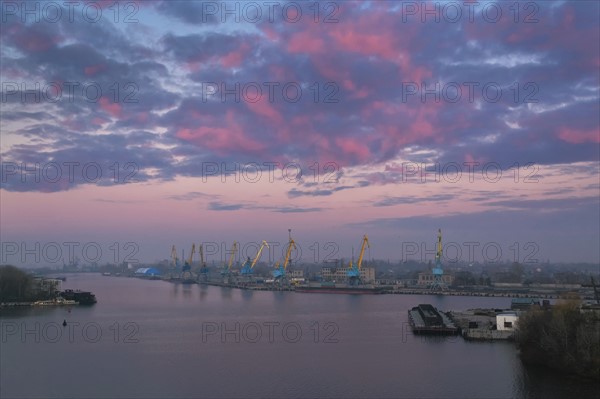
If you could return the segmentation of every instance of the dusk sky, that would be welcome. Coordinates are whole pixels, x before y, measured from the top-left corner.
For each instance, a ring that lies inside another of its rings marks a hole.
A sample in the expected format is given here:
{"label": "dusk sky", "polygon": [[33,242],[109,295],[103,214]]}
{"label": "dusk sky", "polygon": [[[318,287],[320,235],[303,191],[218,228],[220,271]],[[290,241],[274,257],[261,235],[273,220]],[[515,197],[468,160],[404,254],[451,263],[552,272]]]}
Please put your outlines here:
{"label": "dusk sky", "polygon": [[[368,234],[371,245],[368,258],[402,260],[412,242],[420,249],[408,259],[431,259],[438,228],[442,229],[449,259],[461,248],[460,260],[468,261],[470,245],[476,262],[494,257],[499,247],[502,261],[600,262],[600,3],[596,1],[480,2],[449,1],[275,2],[107,1],[77,3],[1,1],[0,45],[2,187],[0,191],[2,263],[35,266],[52,265],[54,242],[67,254],[66,242],[78,242],[77,257],[86,243],[97,243],[103,254],[102,261],[113,261],[117,242],[119,262],[132,252],[127,243],[135,243],[135,258],[143,263],[169,258],[172,244],[188,252],[193,243],[212,242],[229,247],[236,239],[251,257],[262,240],[279,243],[270,255],[270,262],[279,259],[290,229],[307,262],[357,255],[363,234]],[[41,256],[24,256],[22,243],[29,249],[39,244]],[[219,261],[228,255],[221,248],[208,259]]]}

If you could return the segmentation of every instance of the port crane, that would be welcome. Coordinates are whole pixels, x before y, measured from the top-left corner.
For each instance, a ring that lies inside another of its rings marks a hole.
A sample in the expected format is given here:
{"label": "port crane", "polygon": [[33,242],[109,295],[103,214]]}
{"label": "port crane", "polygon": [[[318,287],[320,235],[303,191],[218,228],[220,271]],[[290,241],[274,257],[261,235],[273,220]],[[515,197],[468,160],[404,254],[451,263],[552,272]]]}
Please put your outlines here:
{"label": "port crane", "polygon": [[221,272],[222,277],[223,276],[229,276],[234,257],[237,250],[237,242],[235,241],[234,240],[228,264],[225,265]]}
{"label": "port crane", "polygon": [[366,234],[363,236],[361,248],[357,264],[353,265],[352,261],[350,262],[348,271],[347,275],[350,285],[356,285],[360,284],[360,277],[361,277],[360,273],[365,250],[367,247],[370,248],[369,240]]}
{"label": "port crane", "polygon": [[204,259],[203,246],[202,244],[199,244],[198,250],[200,257],[200,273],[202,281],[206,282],[208,279],[208,268]]}
{"label": "port crane", "polygon": [[184,265],[182,269],[182,272],[187,272],[191,271],[192,262],[193,260],[193,256],[195,252],[195,244],[192,244],[192,248],[188,259],[184,262]]}
{"label": "port crane", "polygon": [[179,261],[176,249],[174,244],[171,251],[172,266],[175,270],[176,269],[179,267]]}
{"label": "port crane", "polygon": [[253,272],[253,268],[260,258],[262,250],[266,246],[268,249],[269,247],[268,243],[264,240],[263,240],[261,245],[253,261],[248,257],[241,270],[241,275],[245,275],[250,276]]}
{"label": "port crane", "polygon": [[[192,244],[192,246],[190,254],[187,260],[184,261],[184,265],[183,265],[181,274],[181,278],[184,282],[189,283],[195,282],[193,278],[193,275],[191,270],[192,268],[193,257],[195,253],[195,244]],[[186,276],[186,272],[187,274],[187,279]]]}
{"label": "port crane", "polygon": [[443,248],[442,243],[442,236],[441,229],[438,229],[438,234],[437,247],[435,259],[435,266],[432,270],[433,280],[430,286],[430,290],[445,290],[447,287],[445,282],[443,278],[444,274],[441,262],[442,252]]}
{"label": "port crane", "polygon": [[291,229],[288,229],[289,237],[288,245],[284,262],[281,266],[279,262],[275,264],[275,270],[273,271],[273,275],[274,279],[280,281],[285,280],[286,276],[287,267],[291,261],[291,253],[292,249],[297,250],[296,244],[294,240],[292,239],[291,234]]}

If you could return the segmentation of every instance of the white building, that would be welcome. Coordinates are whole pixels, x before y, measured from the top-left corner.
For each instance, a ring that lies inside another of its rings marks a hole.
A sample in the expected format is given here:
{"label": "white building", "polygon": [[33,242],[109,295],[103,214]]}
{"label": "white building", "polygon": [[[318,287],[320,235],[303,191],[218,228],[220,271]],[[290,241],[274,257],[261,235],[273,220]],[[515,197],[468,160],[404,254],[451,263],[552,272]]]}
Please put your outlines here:
{"label": "white building", "polygon": [[496,320],[497,330],[502,331],[513,331],[517,328],[518,316],[515,312],[503,312],[496,315]]}

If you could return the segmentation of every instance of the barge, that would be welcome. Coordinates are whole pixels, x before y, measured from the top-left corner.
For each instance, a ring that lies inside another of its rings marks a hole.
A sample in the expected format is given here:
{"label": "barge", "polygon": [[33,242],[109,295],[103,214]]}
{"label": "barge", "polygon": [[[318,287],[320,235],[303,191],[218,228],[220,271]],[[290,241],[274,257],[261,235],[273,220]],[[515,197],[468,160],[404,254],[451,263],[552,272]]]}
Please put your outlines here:
{"label": "barge", "polygon": [[458,334],[460,330],[446,314],[438,310],[430,304],[421,304],[408,311],[409,322],[414,334],[452,335]]}
{"label": "barge", "polygon": [[335,284],[320,284],[318,285],[297,285],[294,290],[295,292],[306,293],[318,293],[341,294],[360,294],[358,295],[368,294],[372,295],[376,294],[380,294],[384,293],[384,290],[378,287],[366,286],[337,285]]}

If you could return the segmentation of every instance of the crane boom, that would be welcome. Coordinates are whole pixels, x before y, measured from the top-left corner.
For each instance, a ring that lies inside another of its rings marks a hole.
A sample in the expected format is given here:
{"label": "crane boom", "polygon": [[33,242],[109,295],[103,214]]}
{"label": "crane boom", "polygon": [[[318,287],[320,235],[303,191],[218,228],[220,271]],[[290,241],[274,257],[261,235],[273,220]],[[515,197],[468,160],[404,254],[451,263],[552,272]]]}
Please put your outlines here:
{"label": "crane boom", "polygon": [[359,257],[357,265],[357,267],[360,271],[361,267],[363,258],[366,246],[370,248],[370,245],[368,240],[368,236],[365,234],[363,238],[363,240]]}
{"label": "crane boom", "polygon": [[254,269],[253,268],[259,259],[262,251],[265,246],[268,248],[270,248],[269,247],[268,243],[264,240],[263,239],[261,246],[258,251],[254,259],[251,264],[250,269]]}
{"label": "crane boom", "polygon": [[230,270],[231,270],[231,268],[235,254],[237,250],[237,243],[238,242],[234,241],[228,265],[227,269]]}
{"label": "crane boom", "polygon": [[193,256],[195,252],[195,244],[192,244],[192,248],[188,259],[187,262],[187,264],[191,267],[193,259]]}
{"label": "crane boom", "polygon": [[173,267],[177,267],[178,265],[178,261],[177,252],[174,244],[172,247],[171,256],[173,263]]}
{"label": "crane boom", "polygon": [[205,266],[204,256],[203,251],[203,246],[204,245],[200,244],[199,245],[198,251],[200,256],[201,267]]}
{"label": "crane boom", "polygon": [[288,249],[287,247],[286,255],[283,266],[284,270],[286,270],[290,260],[290,258],[292,247],[295,251],[297,248],[295,242],[291,237],[291,234],[289,237]]}

